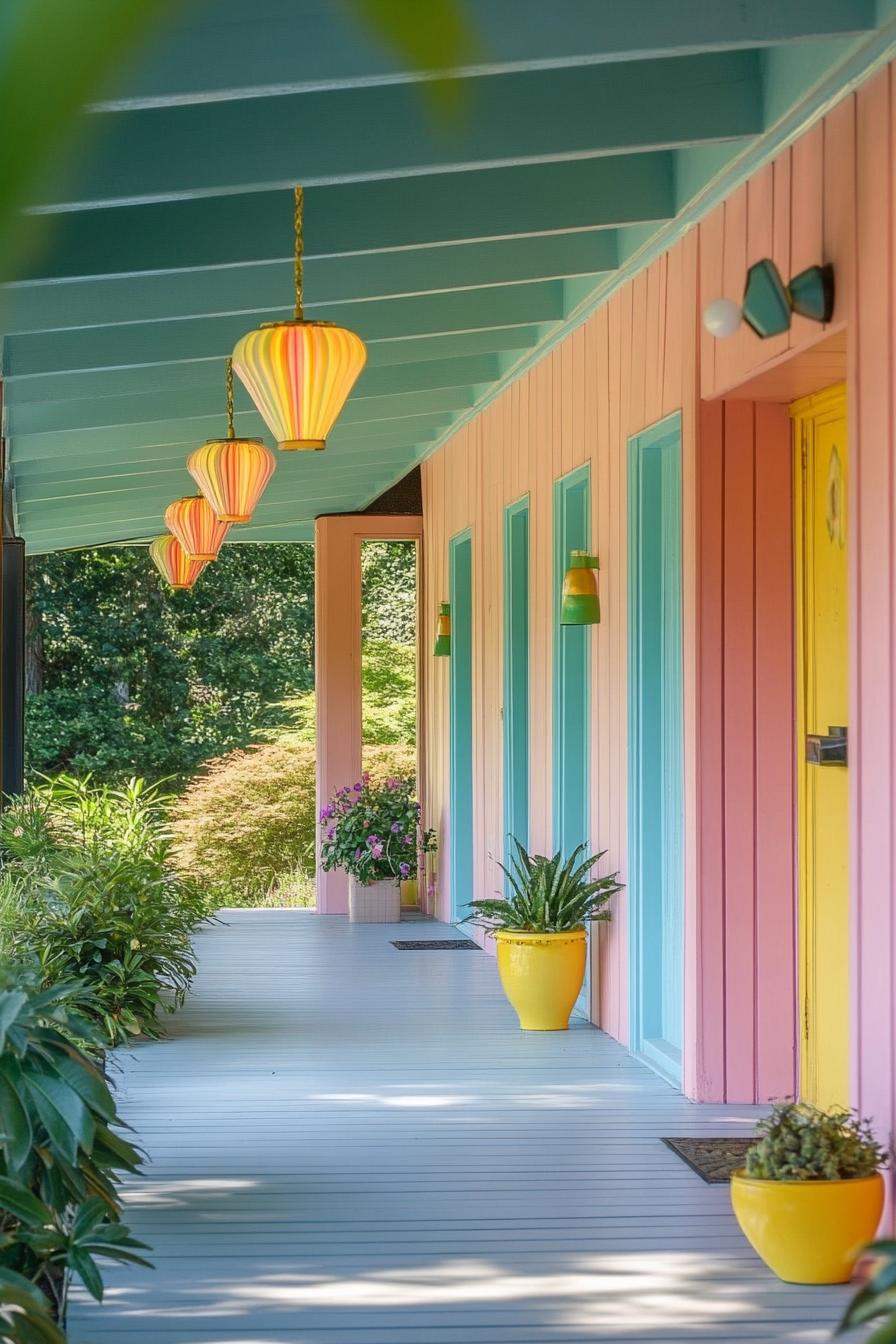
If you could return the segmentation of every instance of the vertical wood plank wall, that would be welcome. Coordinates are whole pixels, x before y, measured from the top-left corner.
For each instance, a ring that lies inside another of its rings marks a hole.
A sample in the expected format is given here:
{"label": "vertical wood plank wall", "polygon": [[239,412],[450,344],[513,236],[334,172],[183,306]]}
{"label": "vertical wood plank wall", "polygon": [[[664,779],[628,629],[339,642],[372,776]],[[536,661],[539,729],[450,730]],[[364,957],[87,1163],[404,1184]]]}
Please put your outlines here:
{"label": "vertical wood plank wall", "polygon": [[[423,464],[426,576],[424,622],[433,631],[438,601],[446,596],[447,539],[468,526],[474,536],[475,810],[476,883],[483,893],[497,889],[501,838],[501,518],[504,505],[528,490],[531,497],[531,840],[536,849],[550,842],[551,496],[553,479],[588,460],[592,469],[593,545],[600,555],[604,622],[594,634],[592,705],[592,836],[625,877],[626,815],[625,445],[628,437],[678,408],[683,416],[685,760],[686,804],[685,1090],[699,1099],[759,1100],[793,1090],[796,1038],[794,942],[791,458],[785,405],[796,396],[847,377],[850,421],[851,747],[851,845],[853,1102],[886,1125],[896,1110],[894,847],[896,769],[896,475],[893,467],[896,358],[896,96],[893,66],[877,72],[624,288]],[[722,293],[739,300],[748,264],[772,255],[785,278],[816,260],[834,263],[838,298],[828,331],[797,317],[788,333],[762,343],[746,328],[728,341],[712,341],[699,325],[702,305]],[[600,1025],[626,1041],[627,948],[624,893],[601,937],[596,972]],[[429,699],[427,785],[432,822],[445,831],[447,819],[447,680],[439,660],[424,659]]]}

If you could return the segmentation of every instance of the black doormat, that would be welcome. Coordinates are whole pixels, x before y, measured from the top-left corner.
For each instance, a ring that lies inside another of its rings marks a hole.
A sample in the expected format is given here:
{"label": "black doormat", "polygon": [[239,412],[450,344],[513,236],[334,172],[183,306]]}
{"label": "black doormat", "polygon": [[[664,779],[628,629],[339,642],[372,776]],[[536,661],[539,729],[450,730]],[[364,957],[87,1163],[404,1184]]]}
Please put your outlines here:
{"label": "black doormat", "polygon": [[747,1150],[755,1143],[753,1138],[694,1138],[664,1137],[661,1141],[674,1152],[707,1183],[728,1183],[734,1171],[743,1166]]}
{"label": "black doormat", "polygon": [[480,950],[478,944],[469,939],[443,940],[405,940],[393,941],[392,945],[399,950]]}

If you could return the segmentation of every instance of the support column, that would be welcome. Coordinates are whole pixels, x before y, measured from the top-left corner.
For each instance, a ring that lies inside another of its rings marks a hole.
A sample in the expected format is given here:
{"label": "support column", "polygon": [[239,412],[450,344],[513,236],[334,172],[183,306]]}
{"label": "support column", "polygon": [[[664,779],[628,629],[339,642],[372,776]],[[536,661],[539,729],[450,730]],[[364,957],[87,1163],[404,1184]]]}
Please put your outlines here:
{"label": "support column", "polygon": [[[416,516],[339,515],[315,520],[315,675],[317,774],[317,814],[338,787],[358,781],[362,767],[361,543],[365,540],[422,541],[422,517]],[[317,866],[317,911],[321,914],[341,914],[347,911],[348,881],[341,871],[325,873]]]}
{"label": "support column", "polygon": [[2,544],[2,571],[0,575],[0,719],[2,723],[2,737],[0,741],[0,787],[4,796],[23,793],[24,788],[25,680],[25,543],[20,537],[4,537]]}

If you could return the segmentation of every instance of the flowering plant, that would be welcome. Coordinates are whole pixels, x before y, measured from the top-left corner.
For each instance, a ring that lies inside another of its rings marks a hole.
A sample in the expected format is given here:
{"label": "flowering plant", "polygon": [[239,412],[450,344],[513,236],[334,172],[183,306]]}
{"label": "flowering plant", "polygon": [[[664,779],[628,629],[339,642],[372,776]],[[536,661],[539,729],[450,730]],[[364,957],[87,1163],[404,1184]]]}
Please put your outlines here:
{"label": "flowering plant", "polygon": [[366,771],[357,783],[341,787],[320,813],[319,820],[323,833],[320,851],[321,865],[326,872],[339,867],[364,884],[390,879],[401,880],[416,876],[419,855],[436,849],[435,832],[421,828],[419,803],[413,799],[413,779],[389,778],[383,783],[373,783]]}

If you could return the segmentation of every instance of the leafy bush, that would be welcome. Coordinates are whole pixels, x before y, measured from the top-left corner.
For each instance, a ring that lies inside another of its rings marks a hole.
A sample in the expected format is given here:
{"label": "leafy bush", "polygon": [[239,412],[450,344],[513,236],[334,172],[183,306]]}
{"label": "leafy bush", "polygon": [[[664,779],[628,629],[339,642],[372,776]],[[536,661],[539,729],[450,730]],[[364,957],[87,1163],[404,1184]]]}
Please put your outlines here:
{"label": "leafy bush", "polygon": [[0,1297],[8,1309],[0,1311],[0,1340],[54,1342],[62,1338],[49,1321],[37,1289],[53,1304],[57,1317],[64,1325],[69,1281],[74,1273],[98,1301],[104,1292],[98,1257],[146,1265],[137,1252],[143,1248],[121,1223],[117,1184],[122,1174],[138,1170],[139,1153],[122,1137],[113,1097],[99,1069],[73,1039],[99,1045],[99,1038],[81,1013],[87,999],[81,985],[61,985],[42,991],[34,975],[6,968],[0,974]]}
{"label": "leafy bush", "polygon": [[363,883],[392,878],[406,880],[417,873],[418,856],[435,850],[435,832],[422,830],[420,823],[420,807],[413,797],[414,778],[389,777],[382,783],[373,782],[368,771],[354,784],[340,787],[330,802],[322,809],[319,820],[324,832],[320,850],[322,867],[327,871],[341,869]]}
{"label": "leafy bush", "polygon": [[864,1337],[865,1344],[892,1344],[896,1336],[896,1240],[886,1239],[869,1244],[863,1256],[871,1261],[871,1269],[866,1282],[850,1301],[836,1333],[840,1335],[866,1324],[877,1321],[878,1327],[870,1336]]}
{"label": "leafy bush", "polygon": [[824,1111],[805,1103],[787,1102],[775,1106],[771,1114],[757,1124],[757,1141],[746,1153],[745,1170],[747,1175],[759,1179],[786,1181],[840,1180],[871,1176],[887,1162],[887,1154],[875,1139],[870,1123],[843,1109]]}
{"label": "leafy bush", "polygon": [[157,789],[135,780],[121,789],[64,776],[38,785],[22,799],[11,802],[0,818],[0,846],[5,853],[0,879],[0,956],[38,968],[44,985],[80,980],[91,990],[88,1012],[110,1045],[136,1034],[159,1035],[158,1010],[178,1007],[196,969],[190,942],[195,925],[208,913],[207,901],[195,883],[178,874],[169,863],[170,838],[164,812],[170,800]]}
{"label": "leafy bush", "polygon": [[[171,824],[174,840],[172,859],[182,872],[195,876],[221,905],[270,899],[286,876],[313,872],[317,821],[315,798],[316,766],[314,745],[291,733],[258,746],[232,753],[212,763],[192,782],[172,809]],[[364,748],[365,764],[375,780],[414,772],[414,749],[397,745]]]}
{"label": "leafy bush", "polygon": [[590,880],[591,871],[606,851],[595,854],[577,862],[586,848],[582,843],[564,862],[559,850],[551,858],[541,855],[530,855],[519,841],[514,838],[517,854],[509,869],[499,865],[507,876],[510,890],[507,898],[488,898],[471,901],[471,913],[464,918],[486,928],[488,933],[502,929],[537,932],[562,932],[581,928],[588,922],[609,920],[611,914],[603,908],[610,897],[622,888],[615,875]]}

